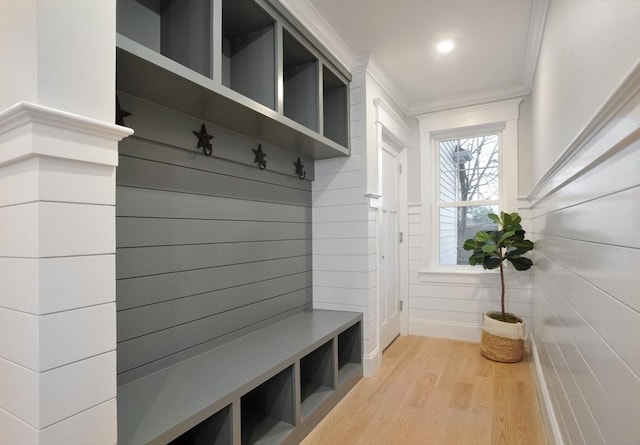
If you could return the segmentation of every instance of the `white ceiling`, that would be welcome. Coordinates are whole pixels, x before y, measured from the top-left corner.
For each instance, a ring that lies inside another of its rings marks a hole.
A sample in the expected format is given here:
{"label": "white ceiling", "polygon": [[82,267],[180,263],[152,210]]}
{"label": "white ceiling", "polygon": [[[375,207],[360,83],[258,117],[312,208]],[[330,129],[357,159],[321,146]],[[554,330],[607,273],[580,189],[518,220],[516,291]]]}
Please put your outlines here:
{"label": "white ceiling", "polygon": [[[283,2],[348,68],[353,69],[364,59],[369,61],[369,67],[407,113],[413,114],[523,95],[529,92],[548,0],[284,0]],[[456,49],[450,54],[439,54],[434,47],[438,41],[447,38],[456,41]]]}

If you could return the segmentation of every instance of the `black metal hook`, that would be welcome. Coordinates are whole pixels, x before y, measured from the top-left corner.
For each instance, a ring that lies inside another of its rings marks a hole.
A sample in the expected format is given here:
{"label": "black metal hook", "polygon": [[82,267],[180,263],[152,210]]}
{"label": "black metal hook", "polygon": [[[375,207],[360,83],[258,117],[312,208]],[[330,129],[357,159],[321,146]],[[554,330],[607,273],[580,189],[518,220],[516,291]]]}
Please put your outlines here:
{"label": "black metal hook", "polygon": [[261,144],[259,144],[257,148],[258,149],[252,149],[253,153],[255,154],[254,163],[257,163],[260,170],[262,170],[266,169],[267,162],[264,158],[268,155],[262,151]]}
{"label": "black metal hook", "polygon": [[193,133],[198,139],[198,143],[197,148],[203,148],[203,153],[207,156],[211,156],[213,147],[210,141],[214,136],[208,134],[204,122],[201,126],[200,132],[193,131]]}
{"label": "black metal hook", "polygon": [[296,168],[296,172],[295,172],[299,179],[305,179],[306,175],[306,171],[303,171],[304,166],[301,162],[301,158],[299,156],[296,161],[297,162],[293,163]]}

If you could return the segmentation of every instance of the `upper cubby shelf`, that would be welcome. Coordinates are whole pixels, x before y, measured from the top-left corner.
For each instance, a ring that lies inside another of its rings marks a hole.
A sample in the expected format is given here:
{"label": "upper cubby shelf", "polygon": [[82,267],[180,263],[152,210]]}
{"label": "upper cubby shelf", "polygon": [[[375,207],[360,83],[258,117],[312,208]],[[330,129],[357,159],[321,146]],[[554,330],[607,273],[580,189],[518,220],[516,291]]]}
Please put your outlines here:
{"label": "upper cubby shelf", "polygon": [[117,0],[117,89],[138,97],[217,124],[228,129],[315,159],[349,155],[348,140],[348,74],[319,44],[297,27],[294,19],[270,0]]}

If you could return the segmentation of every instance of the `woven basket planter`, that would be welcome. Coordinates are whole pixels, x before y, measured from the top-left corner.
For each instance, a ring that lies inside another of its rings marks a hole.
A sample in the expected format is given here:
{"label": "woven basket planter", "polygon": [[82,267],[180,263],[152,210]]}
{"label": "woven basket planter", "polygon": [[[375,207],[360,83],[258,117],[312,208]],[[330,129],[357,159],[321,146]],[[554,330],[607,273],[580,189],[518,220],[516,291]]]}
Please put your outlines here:
{"label": "woven basket planter", "polygon": [[500,321],[490,317],[488,314],[483,314],[483,329],[481,339],[480,349],[481,355],[491,360],[499,362],[512,363],[522,360],[524,349],[524,340],[526,336],[524,320],[516,323],[509,323]]}

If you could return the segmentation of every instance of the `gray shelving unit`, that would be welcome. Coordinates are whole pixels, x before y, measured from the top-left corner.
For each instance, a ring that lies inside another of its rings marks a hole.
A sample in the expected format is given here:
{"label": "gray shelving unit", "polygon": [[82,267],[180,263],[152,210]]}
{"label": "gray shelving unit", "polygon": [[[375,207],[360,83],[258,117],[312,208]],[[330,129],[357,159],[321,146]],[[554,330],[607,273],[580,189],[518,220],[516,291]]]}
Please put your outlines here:
{"label": "gray shelving unit", "polygon": [[[349,73],[308,33],[299,27],[296,19],[276,2],[267,0],[117,0],[117,90],[216,124],[231,130],[315,159],[321,159],[349,155],[348,120],[348,107],[343,104],[344,94],[348,95]],[[328,80],[320,80],[324,71]]]}
{"label": "gray shelving unit", "polygon": [[361,358],[355,355],[361,348],[362,314],[338,311],[308,310],[296,314],[232,341],[118,387],[118,443],[131,445],[176,443],[181,445],[206,443],[221,444],[297,444],[357,382],[362,376]]}
{"label": "gray shelving unit", "polygon": [[272,109],[276,107],[275,20],[271,17],[254,2],[250,0],[223,0],[222,7],[222,84],[243,95]]}
{"label": "gray shelving unit", "polygon": [[323,88],[323,135],[341,145],[347,145],[348,141],[348,89],[347,84],[343,81],[326,66],[323,66],[322,84]]}
{"label": "gray shelving unit", "polygon": [[284,104],[284,115],[314,131],[318,131],[318,109],[319,61],[317,57],[303,46],[298,40],[285,30],[283,34],[283,82]]}
{"label": "gray shelving unit", "polygon": [[190,1],[174,0],[117,0],[117,32],[156,52],[165,56],[206,77],[212,77],[212,34],[213,30],[212,15],[212,0],[194,0]]}
{"label": "gray shelving unit", "polygon": [[232,433],[231,406],[227,406],[216,413],[195,427],[170,442],[169,445],[232,445]]}
{"label": "gray shelving unit", "polygon": [[284,370],[241,397],[241,445],[267,444],[280,443],[293,431],[295,422],[295,411],[293,373],[293,366],[289,366]]}
{"label": "gray shelving unit", "polygon": [[304,357],[300,361],[300,382],[301,412],[302,418],[306,418],[314,412],[332,393],[335,387],[334,376],[333,340],[321,346]]}
{"label": "gray shelving unit", "polygon": [[337,338],[338,345],[337,349],[338,363],[338,383],[342,384],[361,372],[362,364],[362,351],[361,328],[352,326],[339,334]]}

